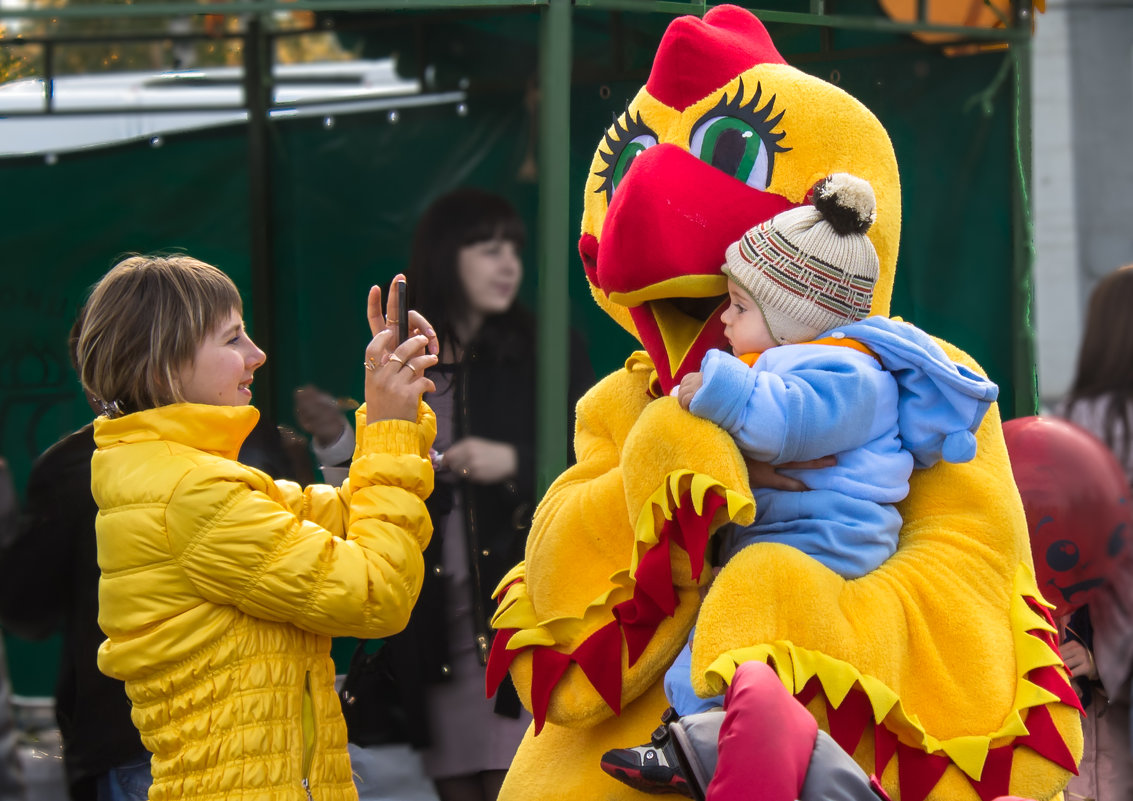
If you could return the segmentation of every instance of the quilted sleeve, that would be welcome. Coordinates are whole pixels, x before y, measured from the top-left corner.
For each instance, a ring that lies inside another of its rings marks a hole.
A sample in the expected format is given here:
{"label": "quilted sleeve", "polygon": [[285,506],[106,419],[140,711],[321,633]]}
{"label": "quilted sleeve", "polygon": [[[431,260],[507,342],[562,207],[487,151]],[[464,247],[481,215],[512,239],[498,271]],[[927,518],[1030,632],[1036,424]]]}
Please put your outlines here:
{"label": "quilted sleeve", "polygon": [[423,501],[432,490],[433,473],[426,453],[435,433],[435,419],[424,404],[418,422],[384,421],[362,427],[349,481],[340,489],[324,488],[307,493],[298,514],[275,485],[256,482],[251,472],[235,473],[229,463],[208,463],[196,467],[182,479],[167,508],[167,522],[173,556],[205,600],[234,606],[255,617],[285,622],[328,636],[383,637],[403,629],[424,579],[422,550],[428,543],[433,529]]}
{"label": "quilted sleeve", "polygon": [[284,480],[276,480],[276,487],[283,502],[299,519],[311,521],[341,538],[346,538],[349,519],[351,495],[349,480],[340,487],[327,484],[313,484],[305,487],[295,482]]}

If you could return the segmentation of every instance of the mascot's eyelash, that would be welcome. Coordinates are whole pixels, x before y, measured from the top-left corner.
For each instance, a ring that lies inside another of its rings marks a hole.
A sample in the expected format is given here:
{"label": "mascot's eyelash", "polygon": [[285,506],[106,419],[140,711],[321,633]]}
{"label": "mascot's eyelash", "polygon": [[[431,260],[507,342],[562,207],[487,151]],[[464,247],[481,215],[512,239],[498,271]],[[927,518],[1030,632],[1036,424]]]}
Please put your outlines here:
{"label": "mascot's eyelash", "polygon": [[[594,193],[606,193],[607,203],[612,196],[618,177],[618,168],[627,145],[642,137],[648,137],[655,145],[657,140],[656,133],[641,120],[640,111],[636,117],[631,116],[627,103],[625,114],[615,117],[613,124],[613,131],[606,130],[603,141],[609,152],[608,154],[599,147],[598,154],[606,166],[595,174],[603,179],[601,184]],[[628,160],[622,164],[622,172],[628,168]]]}
{"label": "mascot's eyelash", "polygon": [[690,134],[690,150],[694,150],[698,132],[704,125],[723,118],[733,118],[749,125],[762,141],[768,158],[767,166],[766,183],[770,182],[775,154],[792,150],[779,143],[787,136],[785,132],[775,132],[775,128],[783,118],[785,112],[781,111],[773,116],[776,95],[772,95],[761,107],[763,93],[761,83],[757,83],[756,89],[751,99],[744,103],[744,85],[741,78],[736,92],[732,96],[724,95],[714,108],[705,113],[692,127]]}

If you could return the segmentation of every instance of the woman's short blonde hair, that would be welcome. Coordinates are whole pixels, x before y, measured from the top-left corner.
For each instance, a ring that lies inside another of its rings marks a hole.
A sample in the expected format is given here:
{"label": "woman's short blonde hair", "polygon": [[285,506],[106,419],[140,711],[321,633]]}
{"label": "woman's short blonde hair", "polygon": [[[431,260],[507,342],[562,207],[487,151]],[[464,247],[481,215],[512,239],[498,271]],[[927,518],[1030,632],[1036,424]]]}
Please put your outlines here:
{"label": "woman's short blonde hair", "polygon": [[94,286],[82,312],[83,320],[76,347],[80,378],[85,389],[111,413],[138,411],[184,400],[175,374],[192,361],[200,344],[227,319],[232,311],[242,314],[242,303],[236,286],[226,274],[211,265],[185,255],[131,256],[119,262]]}

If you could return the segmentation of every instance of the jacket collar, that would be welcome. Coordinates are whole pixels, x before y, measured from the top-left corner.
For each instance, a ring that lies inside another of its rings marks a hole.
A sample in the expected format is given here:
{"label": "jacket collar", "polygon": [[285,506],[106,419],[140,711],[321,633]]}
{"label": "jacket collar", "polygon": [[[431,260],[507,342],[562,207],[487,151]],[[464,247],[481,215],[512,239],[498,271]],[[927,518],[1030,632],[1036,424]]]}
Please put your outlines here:
{"label": "jacket collar", "polygon": [[176,442],[229,459],[236,460],[242,444],[259,419],[259,411],[251,406],[235,407],[188,403],[177,403],[129,414],[116,418],[98,417],[94,424],[95,441],[99,449],[115,445],[159,440]]}

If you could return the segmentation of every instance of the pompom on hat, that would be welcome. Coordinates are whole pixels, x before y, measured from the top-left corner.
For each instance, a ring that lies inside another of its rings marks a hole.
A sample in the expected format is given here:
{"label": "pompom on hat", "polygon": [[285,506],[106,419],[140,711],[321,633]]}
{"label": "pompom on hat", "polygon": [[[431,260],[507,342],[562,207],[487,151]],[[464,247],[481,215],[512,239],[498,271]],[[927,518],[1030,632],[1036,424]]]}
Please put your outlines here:
{"label": "pompom on hat", "polygon": [[741,239],[728,247],[722,271],[749,293],[763,314],[772,335],[779,344],[811,341],[824,331],[866,318],[870,312],[874,287],[879,275],[879,258],[866,233],[876,218],[876,201],[869,182],[846,173],[834,173],[816,184],[812,192],[812,204],[783,212],[747,231]]}

